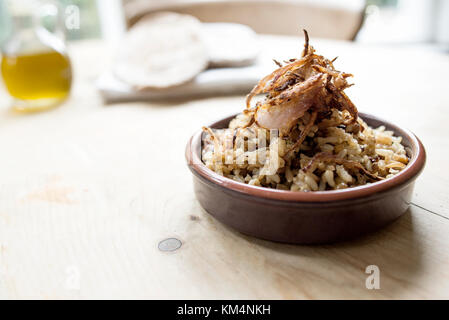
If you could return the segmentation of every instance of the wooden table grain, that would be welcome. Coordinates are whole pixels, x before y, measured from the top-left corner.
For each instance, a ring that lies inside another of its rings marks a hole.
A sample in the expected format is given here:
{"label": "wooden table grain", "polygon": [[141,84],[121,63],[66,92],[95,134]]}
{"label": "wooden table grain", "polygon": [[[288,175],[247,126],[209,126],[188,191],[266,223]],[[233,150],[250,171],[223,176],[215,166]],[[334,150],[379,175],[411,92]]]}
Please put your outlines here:
{"label": "wooden table grain", "polygon": [[[321,246],[295,246],[262,241],[242,235],[224,226],[205,213],[194,198],[190,173],[185,164],[184,147],[189,137],[204,124],[239,111],[244,105],[244,96],[211,97],[202,99],[104,105],[95,89],[95,79],[106,66],[112,51],[99,41],[74,43],[71,48],[76,79],[70,100],[58,109],[38,114],[22,115],[11,112],[4,88],[0,93],[0,298],[12,299],[147,298],[167,299],[178,298],[332,299],[449,298],[449,173],[447,169],[449,144],[447,136],[449,124],[449,56],[421,48],[396,46],[380,47],[311,39],[318,52],[330,57],[339,56],[336,67],[354,74],[355,85],[348,93],[361,111],[372,113],[411,129],[422,139],[428,154],[427,166],[417,181],[411,207],[404,216],[381,231],[350,242]],[[288,58],[299,54],[302,44],[301,38],[263,36],[265,58]],[[366,289],[366,267],[376,265],[380,272],[380,289]],[[182,244],[176,251],[160,251],[157,245],[166,238],[178,238]]]}

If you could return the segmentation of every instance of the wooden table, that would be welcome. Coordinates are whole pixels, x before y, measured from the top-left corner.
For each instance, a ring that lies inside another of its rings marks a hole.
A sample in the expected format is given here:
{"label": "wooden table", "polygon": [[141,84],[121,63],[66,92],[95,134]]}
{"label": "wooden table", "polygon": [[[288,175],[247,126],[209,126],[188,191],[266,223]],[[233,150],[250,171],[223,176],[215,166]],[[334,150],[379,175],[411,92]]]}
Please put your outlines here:
{"label": "wooden table", "polygon": [[[244,236],[224,226],[205,213],[194,198],[190,173],[185,164],[184,147],[191,134],[213,120],[237,112],[243,108],[244,96],[216,97],[185,101],[104,105],[94,87],[95,78],[106,66],[110,51],[100,42],[76,43],[71,47],[76,79],[71,99],[63,106],[50,112],[28,115],[13,114],[8,108],[8,98],[3,90],[0,96],[0,178],[0,298],[242,298],[293,299],[338,298],[449,298],[449,173],[447,169],[449,144],[447,135],[449,124],[449,56],[417,48],[360,46],[355,44],[312,39],[312,44],[324,55],[340,57],[335,66],[343,70],[354,73],[356,86],[348,91],[360,111],[370,112],[409,128],[422,139],[428,154],[427,166],[417,182],[410,210],[396,222],[379,232],[351,242],[322,246],[296,246],[267,242]],[[302,45],[302,39],[263,37],[267,57],[287,58],[298,54]],[[365,285],[367,265],[377,265],[380,271],[380,290],[368,290]],[[157,244],[168,237],[181,240],[183,246],[172,252],[159,251]]]}

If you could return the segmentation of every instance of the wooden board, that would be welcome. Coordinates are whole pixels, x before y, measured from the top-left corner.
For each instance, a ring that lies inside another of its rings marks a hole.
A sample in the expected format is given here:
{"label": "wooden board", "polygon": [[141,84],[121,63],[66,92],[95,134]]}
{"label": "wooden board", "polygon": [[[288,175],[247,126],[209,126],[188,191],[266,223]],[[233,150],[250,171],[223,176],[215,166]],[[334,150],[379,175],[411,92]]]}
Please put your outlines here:
{"label": "wooden board", "polygon": [[[3,151],[0,162],[0,298],[38,298],[42,299],[81,298],[264,298],[287,299],[346,298],[449,298],[449,202],[448,198],[449,174],[445,167],[449,144],[445,135],[449,121],[449,99],[446,75],[449,70],[449,57],[421,49],[366,47],[344,42],[311,41],[319,53],[339,57],[335,67],[355,74],[355,85],[349,93],[361,111],[370,112],[410,128],[422,139],[428,153],[427,167],[417,182],[412,206],[406,215],[382,231],[355,241],[327,246],[295,246],[272,243],[242,236],[211,218],[199,207],[192,190],[191,177],[184,160],[184,147],[191,134],[203,125],[243,109],[244,96],[218,97],[196,100],[122,104],[104,106],[94,87],[95,79],[107,66],[105,45],[95,42],[78,43],[71,48],[76,78],[71,99],[57,110],[33,115],[18,115],[8,111],[8,98],[3,90],[0,94],[0,145]],[[298,38],[263,37],[267,56],[279,59],[292,57],[300,52],[302,41]],[[368,290],[365,285],[367,265],[377,265],[380,270],[380,290]],[[168,238],[178,238],[183,245],[172,253],[158,250],[159,242]]]}

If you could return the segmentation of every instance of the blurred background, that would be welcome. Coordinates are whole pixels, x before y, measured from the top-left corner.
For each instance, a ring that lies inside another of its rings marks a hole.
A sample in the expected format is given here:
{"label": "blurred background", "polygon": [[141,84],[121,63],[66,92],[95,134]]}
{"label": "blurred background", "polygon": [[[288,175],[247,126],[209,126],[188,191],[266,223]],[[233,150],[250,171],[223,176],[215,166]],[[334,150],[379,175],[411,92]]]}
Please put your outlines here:
{"label": "blurred background", "polygon": [[[62,6],[75,5],[79,8],[82,21],[79,29],[67,30],[67,40],[72,41],[83,39],[103,37],[112,40],[120,35],[119,31],[123,26],[122,15],[129,26],[146,13],[169,8],[173,11],[190,13],[205,21],[217,21],[238,22],[247,24],[257,32],[263,33],[286,34],[297,33],[297,27],[292,29],[291,25],[298,26],[298,21],[303,18],[311,32],[321,37],[355,39],[355,41],[374,43],[425,44],[436,49],[446,49],[449,44],[449,1],[439,0],[351,0],[344,1],[330,0],[313,1],[309,0],[235,1],[231,0],[210,1],[168,0],[57,0]],[[0,0],[0,42],[5,40],[10,30],[6,0]],[[234,9],[228,7],[231,2],[236,4]]]}
{"label": "blurred background", "polygon": [[[314,41],[320,39],[356,45],[399,48],[408,47],[447,54],[449,50],[449,1],[437,0],[323,0],[319,1],[303,0],[83,0],[0,0],[0,43],[3,61],[2,66],[3,81],[14,100],[13,109],[35,111],[58,105],[70,95],[73,75],[77,82],[87,82],[76,76],[77,69],[107,103],[187,96],[214,95],[221,93],[245,94],[265,74],[274,68],[270,58],[278,56],[279,52],[292,52],[278,45],[278,52],[270,52],[272,46],[267,36],[274,35],[279,39],[293,36],[302,39],[302,28],[307,29]],[[182,22],[167,24],[150,21],[133,35],[134,27],[142,18],[161,11],[172,11],[176,16],[196,20],[201,30],[197,35],[207,48],[203,53],[209,56],[198,63],[196,71],[186,70],[170,75],[171,65],[185,66],[185,62],[200,58],[198,54],[191,56],[181,52],[193,49],[202,52],[200,46],[191,41]],[[150,82],[150,78],[163,79],[167,74],[167,79],[158,83]],[[179,37],[175,42],[169,43],[173,36]],[[96,72],[100,65],[105,65],[103,69]],[[76,69],[72,73],[72,63]]]}

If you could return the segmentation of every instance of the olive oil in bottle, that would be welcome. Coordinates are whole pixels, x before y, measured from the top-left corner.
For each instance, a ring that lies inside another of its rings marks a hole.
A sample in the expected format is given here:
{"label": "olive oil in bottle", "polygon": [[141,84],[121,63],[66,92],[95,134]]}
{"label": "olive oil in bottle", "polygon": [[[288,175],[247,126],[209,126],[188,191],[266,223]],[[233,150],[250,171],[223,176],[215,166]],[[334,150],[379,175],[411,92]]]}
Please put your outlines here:
{"label": "olive oil in bottle", "polygon": [[[18,111],[29,112],[44,110],[57,106],[68,97],[71,88],[72,76],[70,59],[66,53],[63,39],[45,29],[40,23],[40,11],[44,2],[34,0],[9,1],[12,17],[13,31],[9,38],[2,47],[1,64],[1,75],[6,88],[13,99],[13,108]],[[52,12],[59,12],[55,6],[54,10],[46,10]]]}
{"label": "olive oil in bottle", "polygon": [[4,82],[9,93],[17,100],[26,102],[23,104],[16,102],[15,109],[24,109],[24,111],[33,111],[53,106],[66,98],[70,92],[71,82],[71,69],[70,62],[67,56],[56,51],[47,51],[13,56],[3,55],[1,63],[1,71]]}

